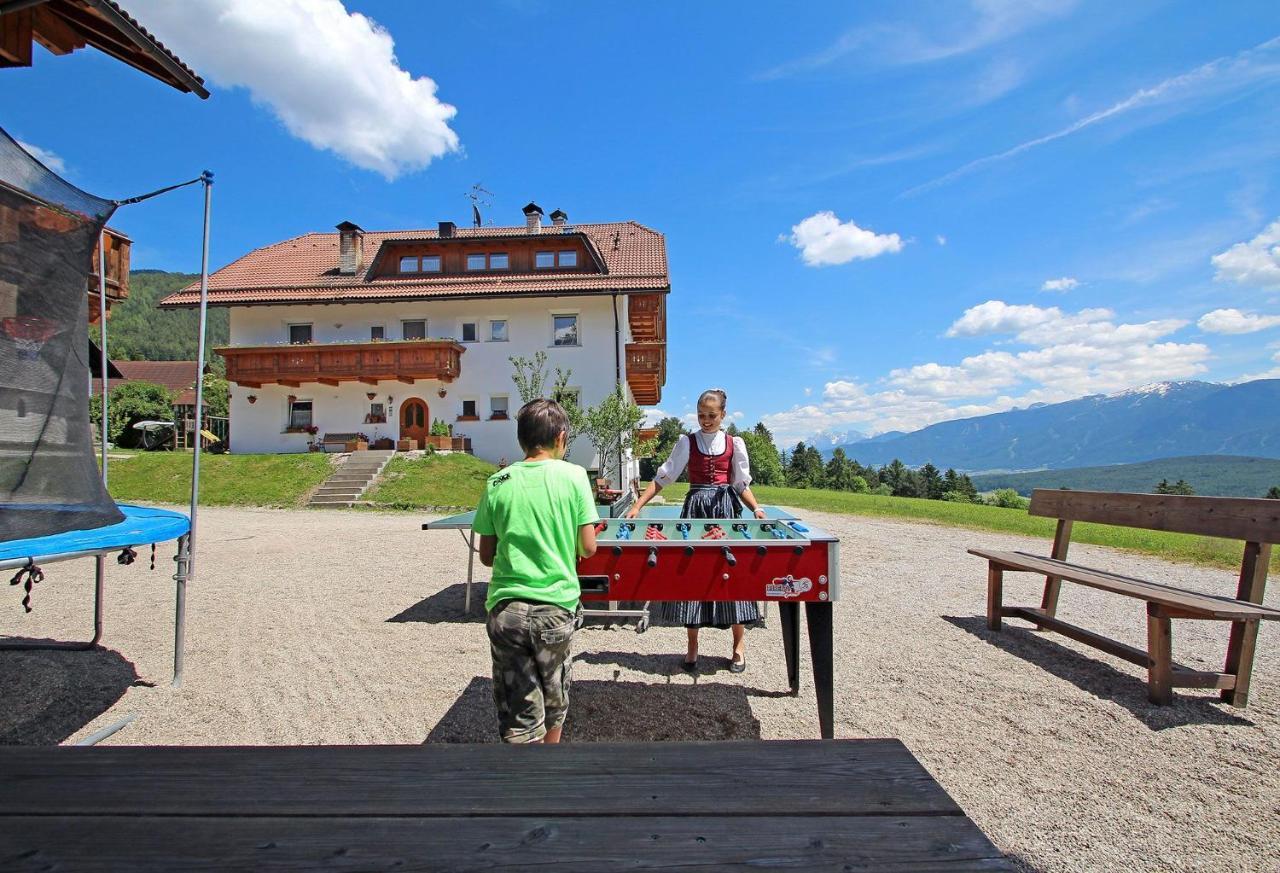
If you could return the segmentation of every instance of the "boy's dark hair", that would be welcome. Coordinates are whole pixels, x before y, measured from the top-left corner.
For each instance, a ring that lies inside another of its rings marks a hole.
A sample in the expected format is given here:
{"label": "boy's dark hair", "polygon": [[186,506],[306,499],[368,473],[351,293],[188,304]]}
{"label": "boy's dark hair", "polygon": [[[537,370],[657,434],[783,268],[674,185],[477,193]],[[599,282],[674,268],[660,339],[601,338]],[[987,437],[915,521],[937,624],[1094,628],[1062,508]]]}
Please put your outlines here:
{"label": "boy's dark hair", "polygon": [[568,432],[568,416],[562,407],[553,400],[543,399],[536,399],[524,405],[517,414],[517,435],[518,441],[523,450],[528,453],[541,448],[554,448],[559,434]]}

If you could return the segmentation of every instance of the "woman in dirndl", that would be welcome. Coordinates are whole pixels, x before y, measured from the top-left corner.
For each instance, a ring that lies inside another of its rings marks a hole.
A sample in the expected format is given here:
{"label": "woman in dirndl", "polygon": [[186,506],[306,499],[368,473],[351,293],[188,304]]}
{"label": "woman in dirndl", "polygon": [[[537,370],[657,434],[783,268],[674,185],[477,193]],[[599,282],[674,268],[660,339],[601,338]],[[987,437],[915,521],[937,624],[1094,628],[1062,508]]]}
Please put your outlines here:
{"label": "woman in dirndl", "polygon": [[[689,490],[682,509],[682,518],[738,519],[744,502],[760,520],[767,517],[749,488],[751,480],[748,454],[743,439],[726,434],[720,427],[725,417],[727,397],[722,389],[709,389],[700,395],[697,406],[698,430],[677,442],[668,458],[656,473],[652,482],[629,511],[626,517],[634,519],[648,502],[688,468]],[[745,670],[745,624],[761,620],[756,602],[688,602],[660,602],[657,611],[658,620],[684,625],[687,630],[687,650],[683,663],[684,670],[697,671],[699,629],[705,627],[732,628],[733,642],[730,671],[738,674]]]}

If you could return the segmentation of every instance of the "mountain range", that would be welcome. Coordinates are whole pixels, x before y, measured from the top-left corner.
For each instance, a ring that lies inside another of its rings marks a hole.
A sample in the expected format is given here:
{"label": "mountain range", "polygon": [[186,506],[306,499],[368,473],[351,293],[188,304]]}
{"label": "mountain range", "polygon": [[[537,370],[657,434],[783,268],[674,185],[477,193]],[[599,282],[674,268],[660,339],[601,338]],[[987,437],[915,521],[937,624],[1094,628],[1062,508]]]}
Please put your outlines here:
{"label": "mountain range", "polygon": [[841,446],[848,455],[863,464],[881,465],[896,459],[913,466],[928,464],[970,472],[1034,470],[1130,463],[1160,458],[1199,455],[1233,455],[1280,458],[1280,378],[1229,385],[1196,381],[1156,383],[1110,395],[1092,395],[1069,401],[935,424],[914,432],[852,441]]}

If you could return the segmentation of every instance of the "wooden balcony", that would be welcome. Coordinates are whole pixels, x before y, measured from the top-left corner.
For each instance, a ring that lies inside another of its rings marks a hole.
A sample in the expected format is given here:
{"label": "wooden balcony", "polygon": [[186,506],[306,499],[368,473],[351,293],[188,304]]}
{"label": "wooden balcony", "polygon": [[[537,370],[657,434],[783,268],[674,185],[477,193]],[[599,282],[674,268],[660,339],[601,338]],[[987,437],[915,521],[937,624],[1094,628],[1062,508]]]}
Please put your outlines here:
{"label": "wooden balcony", "polygon": [[666,378],[666,343],[629,343],[626,347],[626,378],[638,405],[656,405],[661,400],[661,390]]}
{"label": "wooden balcony", "polygon": [[[122,234],[109,228],[105,228],[103,233],[106,243],[105,257],[106,269],[106,290],[108,318],[112,305],[129,298],[130,239]],[[89,323],[96,323],[99,316],[98,292],[99,288],[98,272],[99,262],[98,248],[95,244],[88,281],[89,307]]]}
{"label": "wooden balcony", "polygon": [[225,347],[214,350],[226,360],[227,380],[253,389],[269,383],[299,388],[304,383],[317,383],[335,386],[343,382],[360,382],[376,385],[379,381],[394,380],[410,384],[422,378],[450,382],[460,374],[460,358],[465,348],[453,340],[409,340],[404,341],[318,344],[247,347]]}
{"label": "wooden balcony", "polygon": [[666,330],[665,294],[645,294],[628,296],[628,320],[633,340],[638,343],[666,342]]}

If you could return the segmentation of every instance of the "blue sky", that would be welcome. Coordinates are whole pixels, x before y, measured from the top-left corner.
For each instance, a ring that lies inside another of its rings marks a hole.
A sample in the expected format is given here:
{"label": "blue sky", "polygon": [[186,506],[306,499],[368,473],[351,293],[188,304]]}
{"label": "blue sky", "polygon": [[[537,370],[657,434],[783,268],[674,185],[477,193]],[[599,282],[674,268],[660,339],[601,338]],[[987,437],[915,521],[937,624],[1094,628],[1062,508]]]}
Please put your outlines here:
{"label": "blue sky", "polygon": [[[368,229],[426,227],[445,219],[468,221],[466,190],[477,181],[496,194],[487,218],[508,225],[530,199],[579,221],[635,219],[666,233],[671,266],[669,377],[660,410],[684,416],[701,387],[722,386],[745,423],[763,418],[782,440],[851,431],[872,433],[1168,379],[1280,377],[1280,8],[1272,2],[970,2],[805,5],[802,13],[772,4],[587,4],[533,0],[455,5],[445,14],[423,15],[423,4],[326,0],[127,0],[124,5],[207,78],[211,100],[185,96],[91,50],[58,59],[40,51],[33,69],[0,71],[0,126],[45,153],[78,185],[104,196],[127,196],[211,169],[216,175],[212,263],[219,267],[253,248],[350,219]],[[193,271],[198,266],[199,194],[194,190],[121,211],[114,223],[134,237],[134,266]]]}

